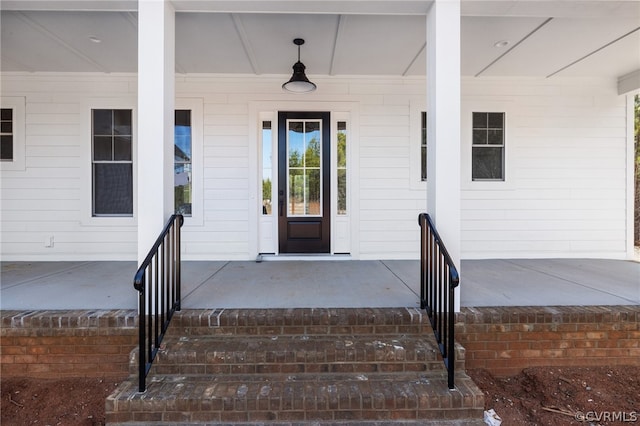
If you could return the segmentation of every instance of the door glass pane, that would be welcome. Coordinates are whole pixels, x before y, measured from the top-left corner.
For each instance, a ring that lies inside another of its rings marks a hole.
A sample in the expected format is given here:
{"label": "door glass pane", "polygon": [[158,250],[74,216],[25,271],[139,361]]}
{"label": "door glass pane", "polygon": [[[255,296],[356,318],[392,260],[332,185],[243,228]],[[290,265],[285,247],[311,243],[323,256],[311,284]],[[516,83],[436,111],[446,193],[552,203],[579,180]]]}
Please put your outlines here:
{"label": "door glass pane", "polygon": [[287,204],[288,214],[296,216],[299,215],[304,215],[304,176],[301,169],[290,169],[289,174],[289,200]]}
{"label": "door glass pane", "polygon": [[319,167],[320,163],[320,127],[319,122],[305,122],[305,167]]}
{"label": "door glass pane", "polygon": [[320,215],[320,206],[321,202],[320,193],[320,169],[305,169],[305,190],[307,198],[305,205],[305,215]]}
{"label": "door glass pane", "polygon": [[299,167],[303,165],[304,142],[304,123],[300,122],[289,122],[288,137],[288,163],[290,167]]}
{"label": "door glass pane", "polygon": [[322,209],[322,195],[321,157],[322,145],[320,120],[307,120],[299,121],[288,121],[287,142],[289,184],[287,210],[289,216],[320,216]]}

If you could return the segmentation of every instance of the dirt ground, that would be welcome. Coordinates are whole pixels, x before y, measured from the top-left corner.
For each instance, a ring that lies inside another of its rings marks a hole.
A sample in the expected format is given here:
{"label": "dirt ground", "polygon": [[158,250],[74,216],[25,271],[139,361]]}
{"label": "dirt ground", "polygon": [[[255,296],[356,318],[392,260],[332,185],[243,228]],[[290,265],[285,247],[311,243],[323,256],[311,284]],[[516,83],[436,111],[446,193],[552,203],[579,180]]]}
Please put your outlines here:
{"label": "dirt ground", "polygon": [[[640,367],[594,367],[548,368],[540,367],[527,369],[516,376],[505,378],[495,378],[485,370],[469,370],[469,374],[485,393],[486,409],[494,409],[501,418],[503,425],[542,425],[547,426],[570,425],[640,425]],[[9,378],[1,381],[1,411],[0,424],[5,425],[69,425],[92,426],[105,425],[105,398],[117,387],[118,379],[79,379],[41,380],[18,378]]]}
{"label": "dirt ground", "polygon": [[604,367],[539,367],[526,369],[516,376],[504,378],[495,378],[485,370],[470,370],[468,373],[485,394],[485,409],[493,409],[501,417],[503,425],[542,425],[546,426],[575,425],[640,425],[640,367]]}
{"label": "dirt ground", "polygon": [[105,399],[118,387],[119,379],[92,378],[38,379],[16,378],[8,378],[0,380],[0,386],[2,398],[0,405],[0,424],[10,426],[34,425],[53,426],[61,425],[68,426],[103,426],[105,422]]}

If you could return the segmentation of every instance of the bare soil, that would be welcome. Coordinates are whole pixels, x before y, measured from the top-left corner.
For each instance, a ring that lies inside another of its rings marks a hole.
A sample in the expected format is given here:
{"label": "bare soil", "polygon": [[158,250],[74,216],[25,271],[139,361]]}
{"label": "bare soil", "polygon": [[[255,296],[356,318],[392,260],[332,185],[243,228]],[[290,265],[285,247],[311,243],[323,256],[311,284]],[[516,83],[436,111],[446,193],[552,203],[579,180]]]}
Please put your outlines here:
{"label": "bare soil", "polygon": [[542,425],[546,426],[575,425],[640,425],[640,366],[620,366],[616,367],[543,367],[527,368],[514,377],[496,378],[484,370],[470,370],[468,373],[485,394],[485,409],[493,409],[501,417],[503,425]]}
{"label": "bare soil", "polygon": [[59,425],[94,426],[105,426],[105,399],[117,388],[120,379],[92,378],[36,379],[30,378],[7,378],[0,381],[0,386],[2,398],[0,405],[1,414],[0,419],[0,424],[10,426],[32,425],[53,426]]}
{"label": "bare soil", "polygon": [[[640,425],[640,367],[636,366],[621,367],[539,367],[526,369],[516,376],[501,378],[494,377],[486,370],[469,370],[468,373],[485,394],[485,409],[494,409],[501,418],[503,425],[541,425],[548,426],[571,425]],[[105,424],[105,398],[118,386],[118,379],[74,378],[51,380],[20,378],[7,378],[0,382],[2,398],[0,424],[5,425],[63,425],[100,426]]]}

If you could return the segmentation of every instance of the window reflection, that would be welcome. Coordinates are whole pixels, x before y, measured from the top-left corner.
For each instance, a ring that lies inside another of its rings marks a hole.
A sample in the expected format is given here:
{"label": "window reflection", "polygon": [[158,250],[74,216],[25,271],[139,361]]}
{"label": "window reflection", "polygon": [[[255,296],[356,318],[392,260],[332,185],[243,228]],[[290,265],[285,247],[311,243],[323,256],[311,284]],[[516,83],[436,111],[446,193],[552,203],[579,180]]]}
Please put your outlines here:
{"label": "window reflection", "polygon": [[322,202],[321,197],[321,154],[322,146],[320,121],[314,120],[288,121],[287,143],[288,147],[288,197],[287,210],[289,216],[320,215]]}
{"label": "window reflection", "polygon": [[175,212],[187,216],[191,216],[192,212],[192,137],[191,114],[191,110],[175,110],[175,116],[174,139],[174,186]]}
{"label": "window reflection", "polygon": [[338,132],[337,137],[337,178],[338,200],[337,211],[338,215],[347,215],[347,129],[346,122],[342,121],[337,123],[337,128]]}

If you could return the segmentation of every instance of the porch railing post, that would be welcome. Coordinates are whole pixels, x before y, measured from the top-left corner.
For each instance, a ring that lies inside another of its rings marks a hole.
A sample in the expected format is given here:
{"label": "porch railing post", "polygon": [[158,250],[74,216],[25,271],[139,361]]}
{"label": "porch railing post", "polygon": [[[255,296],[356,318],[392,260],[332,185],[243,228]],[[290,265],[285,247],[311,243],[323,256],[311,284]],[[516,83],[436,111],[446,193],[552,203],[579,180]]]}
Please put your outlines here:
{"label": "porch railing post", "polygon": [[[139,349],[138,358],[139,366],[138,370],[139,376],[139,392],[144,392],[146,387],[145,383],[146,373],[146,341],[145,337],[146,319],[146,302],[144,289],[139,292],[138,304],[139,306],[139,325],[138,323],[139,331]],[[146,280],[146,276],[143,276],[142,280]]]}

